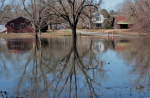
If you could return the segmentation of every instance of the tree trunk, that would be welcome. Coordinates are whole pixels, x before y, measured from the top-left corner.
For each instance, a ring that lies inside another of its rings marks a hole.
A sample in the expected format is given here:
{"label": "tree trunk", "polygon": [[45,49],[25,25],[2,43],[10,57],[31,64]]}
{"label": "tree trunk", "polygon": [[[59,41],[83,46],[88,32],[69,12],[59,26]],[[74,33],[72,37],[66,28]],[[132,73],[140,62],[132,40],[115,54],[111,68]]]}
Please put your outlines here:
{"label": "tree trunk", "polygon": [[76,26],[75,26],[71,28],[72,30],[72,36],[73,38],[77,38],[76,33]]}
{"label": "tree trunk", "polygon": [[41,47],[41,29],[39,29],[39,43]]}
{"label": "tree trunk", "polygon": [[39,36],[37,34],[37,28],[35,24],[33,25],[34,29],[35,36]]}
{"label": "tree trunk", "polygon": [[89,24],[89,28],[91,31],[92,27],[92,21],[90,19]]}
{"label": "tree trunk", "polygon": [[41,29],[39,29],[39,37],[41,40]]}
{"label": "tree trunk", "polygon": [[72,39],[72,46],[73,50],[76,49],[76,42],[77,40],[74,36]]}

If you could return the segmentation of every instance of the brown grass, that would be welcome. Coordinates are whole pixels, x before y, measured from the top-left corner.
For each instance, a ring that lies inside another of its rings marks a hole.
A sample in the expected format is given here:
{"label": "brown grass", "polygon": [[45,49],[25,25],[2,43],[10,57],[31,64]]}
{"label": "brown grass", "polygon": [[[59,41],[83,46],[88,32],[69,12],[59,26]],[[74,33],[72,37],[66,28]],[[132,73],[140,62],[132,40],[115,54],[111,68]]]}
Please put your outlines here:
{"label": "brown grass", "polygon": [[[50,30],[47,32],[42,32],[41,35],[42,38],[57,37],[68,36],[72,36],[72,33],[70,31],[56,30],[54,31]],[[35,34],[33,33],[6,33],[8,34],[4,33],[0,33],[0,38],[10,39],[13,38],[35,38]],[[77,36],[90,36],[92,35],[81,34],[77,33]]]}
{"label": "brown grass", "polygon": [[[133,32],[132,30],[118,29],[107,29],[109,30],[95,29],[90,30],[86,29],[79,29],[82,31],[87,31],[101,33],[107,33],[107,32],[111,34],[111,33],[123,35],[127,35],[142,36],[150,36],[150,33],[145,33]],[[52,31],[50,29],[50,31],[42,33],[41,36],[42,38],[57,37],[68,36],[72,36],[72,33],[69,31],[58,30]],[[5,39],[10,38],[32,38],[36,37],[34,35],[36,34],[32,33],[8,33],[10,34],[6,33],[8,34],[4,33],[0,33],[0,38],[7,38]],[[77,36],[80,36],[78,37],[83,36],[85,37],[90,36],[95,37],[97,36],[89,35],[81,34],[77,33]],[[102,37],[100,38],[104,38],[106,37]]]}
{"label": "brown grass", "polygon": [[[45,38],[52,37],[66,36],[72,36],[72,33],[68,31],[56,30],[54,31],[50,31],[41,33],[41,37]],[[0,36],[0,38],[34,38],[35,36],[35,34],[33,33],[8,33],[10,34],[6,33],[8,34],[4,33],[1,33]]]}

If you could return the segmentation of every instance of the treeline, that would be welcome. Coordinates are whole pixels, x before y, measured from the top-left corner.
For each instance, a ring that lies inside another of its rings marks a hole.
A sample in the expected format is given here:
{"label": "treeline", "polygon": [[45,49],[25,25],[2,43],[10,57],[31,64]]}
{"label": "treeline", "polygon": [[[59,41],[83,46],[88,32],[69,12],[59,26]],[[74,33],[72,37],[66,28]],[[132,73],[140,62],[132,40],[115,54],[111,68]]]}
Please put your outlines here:
{"label": "treeline", "polygon": [[[0,18],[0,22],[4,21],[4,19],[9,19],[13,16],[8,14],[12,14],[16,15],[16,17],[20,16],[24,16],[29,18],[30,19],[34,29],[34,31],[36,35],[38,34],[37,31],[39,31],[39,36],[41,35],[40,30],[45,26],[48,24],[53,23],[52,21],[56,22],[59,21],[63,21],[68,22],[72,31],[72,34],[75,39],[76,35],[76,29],[79,19],[81,19],[84,21],[85,18],[84,17],[88,18],[89,22],[90,23],[92,19],[92,13],[99,10],[100,7],[102,3],[102,0],[21,0],[19,1],[15,0],[11,3],[7,2],[10,0],[0,0],[0,12],[3,13],[2,17]],[[7,11],[4,11],[4,10],[6,6],[8,6],[8,7]],[[13,19],[15,17],[14,15]],[[13,6],[10,5],[15,5]],[[8,5],[6,5],[7,3]],[[8,12],[9,11],[11,12]],[[21,12],[23,13],[20,13]]]}
{"label": "treeline", "polygon": [[[135,21],[134,19],[134,24],[131,29],[136,30],[134,31],[146,32],[150,32],[150,24],[149,26],[150,20],[150,0],[125,0],[121,3],[118,3],[115,7],[115,11],[113,10],[110,11],[110,15],[127,15],[134,16],[134,18],[136,17]],[[107,21],[107,24],[108,26],[109,22],[113,19],[109,19],[111,20]]]}
{"label": "treeline", "polygon": [[105,28],[111,28],[111,25],[109,25],[112,21],[112,20],[111,16],[118,15],[135,15],[137,19],[136,20],[133,25],[132,29],[135,30],[139,31],[140,30],[144,32],[149,32],[150,30],[149,24],[150,20],[150,4],[149,0],[124,0],[123,2],[116,5],[115,10],[110,10],[108,13],[106,9],[101,9],[101,5],[102,5],[104,0],[10,0],[0,0],[0,24],[3,24],[12,19],[22,16],[31,20],[32,25],[34,29],[35,34],[38,34],[37,30],[41,35],[40,31],[42,28],[48,24],[60,22],[60,21],[65,22],[63,21],[68,22],[72,31],[72,35],[76,38],[76,30],[78,22],[87,22],[89,26],[89,29],[92,29],[92,17],[93,17],[92,13],[97,12],[101,12],[104,16],[104,17],[109,19],[105,23]]}
{"label": "treeline", "polygon": [[28,17],[27,16],[27,14],[23,8],[21,3],[20,0],[0,0],[0,24],[4,24],[9,21],[20,16]]}

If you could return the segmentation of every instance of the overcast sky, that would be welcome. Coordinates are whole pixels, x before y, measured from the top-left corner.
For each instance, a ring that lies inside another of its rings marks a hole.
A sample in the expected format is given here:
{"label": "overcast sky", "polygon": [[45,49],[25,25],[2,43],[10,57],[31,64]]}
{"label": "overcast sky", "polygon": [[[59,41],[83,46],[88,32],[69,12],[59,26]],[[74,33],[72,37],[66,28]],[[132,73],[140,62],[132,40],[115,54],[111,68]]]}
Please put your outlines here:
{"label": "overcast sky", "polygon": [[116,4],[123,2],[123,0],[103,0],[104,3],[102,4],[102,8],[104,8],[108,10],[113,10],[111,9],[116,10],[114,8]]}

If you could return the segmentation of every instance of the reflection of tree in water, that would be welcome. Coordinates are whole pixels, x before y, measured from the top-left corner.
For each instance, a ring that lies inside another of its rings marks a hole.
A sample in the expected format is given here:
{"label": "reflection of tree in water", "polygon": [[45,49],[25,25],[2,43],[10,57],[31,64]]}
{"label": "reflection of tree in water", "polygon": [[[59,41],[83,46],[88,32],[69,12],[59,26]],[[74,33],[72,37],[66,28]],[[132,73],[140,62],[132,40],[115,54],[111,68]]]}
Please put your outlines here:
{"label": "reflection of tree in water", "polygon": [[[114,80],[108,81],[108,77],[111,73],[107,69],[105,65],[106,63],[101,60],[101,53],[96,54],[92,49],[93,43],[95,42],[99,42],[98,40],[94,40],[89,38],[80,38],[72,40],[69,38],[65,38],[41,39],[36,38],[35,43],[31,51],[26,55],[24,59],[24,63],[18,64],[18,66],[14,66],[12,70],[16,69],[19,77],[17,83],[15,90],[17,94],[13,96],[18,96],[43,97],[93,97],[106,96],[110,94],[116,94],[117,97],[120,94],[121,97],[122,92],[126,91],[126,94],[132,94],[136,93],[134,89],[139,90],[143,90],[150,87],[146,85],[149,84],[149,45],[146,39],[137,39],[135,40],[129,39],[129,43],[133,43],[128,45],[136,48],[136,52],[130,48],[129,51],[119,51],[117,52],[119,56],[123,56],[122,58],[126,57],[127,58],[133,55],[133,59],[125,59],[126,62],[131,62],[134,59],[136,59],[136,64],[130,68],[133,69],[130,71],[129,80],[133,82],[129,84],[128,88],[124,87],[124,85],[120,87],[114,87],[109,84]],[[105,51],[109,49],[113,50],[117,49],[117,44],[113,41],[104,41],[105,45]],[[4,50],[0,50],[2,55],[4,55]],[[11,70],[7,70],[6,72],[10,73]],[[23,56],[18,55],[18,58]],[[5,66],[8,67],[6,62]],[[127,55],[127,53],[130,54],[131,55]],[[23,60],[22,58],[19,60]],[[105,81],[106,79],[106,83],[104,83]],[[130,90],[128,90],[131,89],[131,93]],[[15,61],[18,62],[20,61]]]}
{"label": "reflection of tree in water", "polygon": [[[60,50],[61,55],[55,55],[56,52],[60,53],[58,52],[56,47],[54,50],[51,46],[50,50],[48,47],[41,48],[40,41],[39,43],[36,39],[36,43],[33,49],[33,54],[30,55],[24,69],[22,76],[20,77],[17,91],[19,91],[23,90],[23,92],[30,95],[35,97],[38,96],[46,96],[44,97],[50,96],[55,98],[56,97],[64,96],[69,97],[88,96],[92,97],[96,96],[97,97],[101,95],[100,91],[101,90],[96,87],[101,87],[100,80],[105,77],[107,71],[103,69],[104,65],[104,64],[101,60],[96,58],[95,56],[96,56],[92,51],[92,40],[87,44],[82,44],[82,42],[77,43],[76,39],[72,39],[72,45],[70,50],[70,48],[66,42],[60,46],[58,45],[59,46],[58,51],[59,49],[60,48],[65,49],[66,54],[62,55],[64,51]],[[27,82],[29,82],[25,85],[28,85],[28,88],[23,86],[23,84]],[[29,66],[29,62],[30,62],[32,61],[33,66]],[[56,42],[49,42],[54,44]],[[48,55],[44,55],[42,54],[47,54]],[[78,39],[79,41],[82,39]]]}
{"label": "reflection of tree in water", "polygon": [[18,68],[17,63],[18,65],[22,62],[23,58],[19,56],[22,56],[27,57],[29,56],[25,54],[25,52],[29,52],[32,47],[33,41],[33,39],[3,39],[3,42],[0,42],[0,62],[3,62],[0,65],[0,72],[2,76],[4,72],[7,73],[5,77],[9,78],[13,75],[11,75],[12,70],[16,70],[18,69],[17,66]]}
{"label": "reflection of tree in water", "polygon": [[133,74],[137,74],[137,73],[140,75],[136,75],[135,85],[137,84],[139,85],[148,86],[148,89],[150,89],[149,85],[150,81],[150,74],[149,76],[150,72],[150,45],[148,40],[150,39],[148,38],[137,38],[137,39],[133,41],[134,45],[138,51],[138,53],[135,58],[136,61],[134,66],[133,67],[132,71],[130,72]]}
{"label": "reflection of tree in water", "polygon": [[105,48],[105,53],[108,49],[115,50],[115,47],[114,40],[109,40],[111,39],[107,40],[105,38],[104,42]]}
{"label": "reflection of tree in water", "polygon": [[[120,58],[121,58],[127,62],[128,66],[131,66],[132,68],[130,72],[131,76],[129,76],[129,81],[131,81],[132,79],[131,86],[132,90],[134,87],[135,89],[141,91],[139,92],[149,91],[144,89],[150,89],[149,87],[150,79],[150,75],[149,77],[150,71],[150,67],[149,69],[150,65],[150,46],[149,41],[148,43],[149,38],[127,38],[125,39],[129,42],[125,42],[122,44],[119,45],[122,46],[126,47],[126,49],[122,51],[118,51],[117,53],[119,57]],[[130,65],[135,64],[132,66]],[[134,77],[134,81],[133,79]]]}

